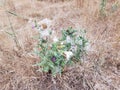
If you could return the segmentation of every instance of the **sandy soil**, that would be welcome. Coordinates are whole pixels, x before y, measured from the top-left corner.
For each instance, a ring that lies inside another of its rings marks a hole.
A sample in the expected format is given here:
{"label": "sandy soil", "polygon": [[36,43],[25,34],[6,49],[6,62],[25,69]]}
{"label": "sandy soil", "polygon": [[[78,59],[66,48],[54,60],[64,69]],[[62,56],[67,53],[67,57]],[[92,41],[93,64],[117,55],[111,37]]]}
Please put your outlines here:
{"label": "sandy soil", "polygon": [[[89,0],[88,2],[85,0],[85,5],[80,8],[76,8],[76,7],[73,1],[69,1],[53,3],[43,1],[25,0],[6,0],[6,2],[0,4],[0,61],[0,90],[119,90],[120,88],[120,7],[113,13],[108,13],[108,16],[103,18],[99,16],[99,6],[100,2],[96,0]],[[34,64],[39,61],[38,57],[33,54],[33,49],[36,44],[36,40],[32,38],[37,34],[37,31],[33,30],[30,23],[28,23],[30,19],[35,19],[38,21],[45,18],[50,18],[53,22],[51,28],[57,32],[60,32],[61,29],[71,26],[75,28],[85,28],[87,32],[86,34],[89,41],[89,44],[87,48],[87,53],[84,57],[82,61],[83,61],[81,65],[77,65],[71,68],[64,72],[62,76],[57,76],[55,79],[56,83],[54,83],[50,75],[36,71],[39,67],[33,67]],[[17,39],[16,43],[14,37],[7,33],[12,33],[11,26],[14,30],[16,34]],[[109,0],[108,7],[108,12],[110,12],[110,7],[113,2],[110,2],[113,0]],[[14,12],[18,16],[8,13],[8,11]],[[1,2],[5,0],[0,0]]]}

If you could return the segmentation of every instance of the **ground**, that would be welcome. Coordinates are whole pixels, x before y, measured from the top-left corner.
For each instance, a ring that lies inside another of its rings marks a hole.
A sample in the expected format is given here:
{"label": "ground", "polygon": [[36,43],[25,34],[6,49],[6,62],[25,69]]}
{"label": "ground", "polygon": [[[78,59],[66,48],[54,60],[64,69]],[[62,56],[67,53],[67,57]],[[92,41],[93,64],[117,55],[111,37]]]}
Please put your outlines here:
{"label": "ground", "polygon": [[[108,4],[108,13],[106,17],[101,17],[99,14],[99,8],[100,2],[96,0],[86,2],[87,4],[82,7],[78,8],[75,5],[73,0],[69,1],[54,3],[44,1],[16,0],[6,0],[6,2],[0,4],[0,38],[0,90],[119,90],[120,88],[120,29],[120,10],[119,6],[115,12],[111,12],[109,8],[113,2],[109,1]],[[31,23],[29,23],[30,19],[43,20],[41,19],[48,18],[53,21],[51,29],[59,33],[61,29],[66,28],[70,26],[74,28],[82,28],[86,29],[86,36],[89,42],[87,49],[86,54],[82,60],[81,64],[68,68],[60,77],[59,75],[53,79],[50,74],[42,73],[37,71],[38,67],[32,66],[37,62],[39,62],[39,58],[33,54],[33,49],[36,45],[36,41],[33,37],[37,34],[37,31],[33,30]],[[12,32],[11,28],[13,28],[16,34],[18,41],[15,42],[14,37],[9,34],[7,34]],[[12,14],[8,13],[8,11],[13,12],[17,14],[17,16]],[[19,42],[18,46],[15,44]],[[1,2],[5,0],[0,0]]]}

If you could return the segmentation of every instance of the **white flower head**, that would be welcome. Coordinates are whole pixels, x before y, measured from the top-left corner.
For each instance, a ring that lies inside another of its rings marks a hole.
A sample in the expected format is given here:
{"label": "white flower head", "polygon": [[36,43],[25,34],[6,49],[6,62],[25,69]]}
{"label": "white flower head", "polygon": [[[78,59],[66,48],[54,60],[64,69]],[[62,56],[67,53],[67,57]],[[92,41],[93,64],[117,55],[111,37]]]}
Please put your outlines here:
{"label": "white flower head", "polygon": [[58,42],[58,38],[56,36],[53,38],[53,42]]}
{"label": "white flower head", "polygon": [[70,36],[67,36],[66,38],[66,42],[69,43],[71,43],[72,40],[71,40]]}
{"label": "white flower head", "polygon": [[65,44],[63,43],[65,42],[61,42],[61,45]]}
{"label": "white flower head", "polygon": [[70,44],[74,45],[74,43],[73,39],[69,36],[67,36],[66,39],[66,43],[72,43]]}
{"label": "white flower head", "polygon": [[77,50],[77,46],[76,45],[72,45],[70,49],[72,52],[76,52]]}
{"label": "white flower head", "polygon": [[44,19],[39,22],[38,21],[38,25],[40,25],[40,29],[44,29],[42,30],[49,29],[50,28],[52,21],[50,19],[46,18]]}
{"label": "white flower head", "polygon": [[66,55],[66,59],[69,60],[70,60],[70,59],[73,55],[74,54],[70,51],[65,51],[64,54]]}
{"label": "white flower head", "polygon": [[81,46],[83,44],[83,40],[80,40],[79,43]]}
{"label": "white flower head", "polygon": [[48,30],[43,30],[45,31],[41,31],[39,32],[41,37],[45,37],[50,35]]}

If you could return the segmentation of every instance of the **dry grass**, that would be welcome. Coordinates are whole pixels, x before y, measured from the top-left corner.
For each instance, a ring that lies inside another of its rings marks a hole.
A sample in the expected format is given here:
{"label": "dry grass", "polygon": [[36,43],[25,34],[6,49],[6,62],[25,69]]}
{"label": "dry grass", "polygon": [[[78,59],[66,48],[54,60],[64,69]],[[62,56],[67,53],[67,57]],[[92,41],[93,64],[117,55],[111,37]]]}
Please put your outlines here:
{"label": "dry grass", "polygon": [[[100,2],[97,0],[85,0],[85,5],[81,8],[76,8],[74,4],[73,5],[74,1],[66,2],[51,3],[42,1],[26,0],[7,0],[4,6],[0,7],[0,64],[0,90],[119,90],[120,86],[120,29],[120,7],[115,12],[110,14],[104,18],[99,17],[99,6]],[[49,18],[53,21],[52,25],[52,29],[59,33],[62,28],[66,28],[70,26],[77,28],[81,27],[82,28],[86,28],[87,32],[87,36],[90,43],[87,50],[87,55],[83,59],[82,65],[78,65],[74,67],[68,68],[68,70],[63,73],[62,77],[57,76],[55,79],[57,84],[54,84],[52,79],[50,75],[46,75],[45,73],[36,72],[37,68],[36,67],[32,67],[32,65],[39,61],[38,57],[37,57],[31,53],[36,43],[36,42],[33,38],[37,33],[36,31],[32,30],[31,26],[28,22],[30,18],[40,20],[45,18]],[[21,47],[20,51],[16,46],[15,48],[15,43],[12,37],[6,33],[6,31],[12,33],[8,19],[6,15],[5,9],[15,13],[19,16],[15,16],[9,13],[10,20],[18,38],[19,43]],[[109,0],[108,7],[109,7],[111,3]]]}

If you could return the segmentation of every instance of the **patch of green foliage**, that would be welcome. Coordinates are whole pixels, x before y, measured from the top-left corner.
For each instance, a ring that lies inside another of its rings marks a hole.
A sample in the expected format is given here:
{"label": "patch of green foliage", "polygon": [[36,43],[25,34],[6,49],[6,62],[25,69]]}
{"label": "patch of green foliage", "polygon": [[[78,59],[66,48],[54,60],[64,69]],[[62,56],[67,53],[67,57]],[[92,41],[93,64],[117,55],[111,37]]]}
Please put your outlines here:
{"label": "patch of green foliage", "polygon": [[76,63],[80,61],[81,57],[85,51],[85,48],[87,41],[84,36],[84,32],[85,33],[84,31],[81,36],[79,32],[83,31],[84,30],[78,31],[79,30],[75,30],[71,27],[66,30],[62,30],[62,37],[56,42],[51,42],[48,40],[44,39],[41,37],[38,38],[39,42],[35,51],[35,52],[40,58],[40,62],[39,62],[34,66],[38,66],[40,67],[40,71],[47,72],[48,74],[48,72],[52,74],[54,76],[56,76],[56,74],[63,74],[61,73],[65,70],[63,69],[68,66]]}

